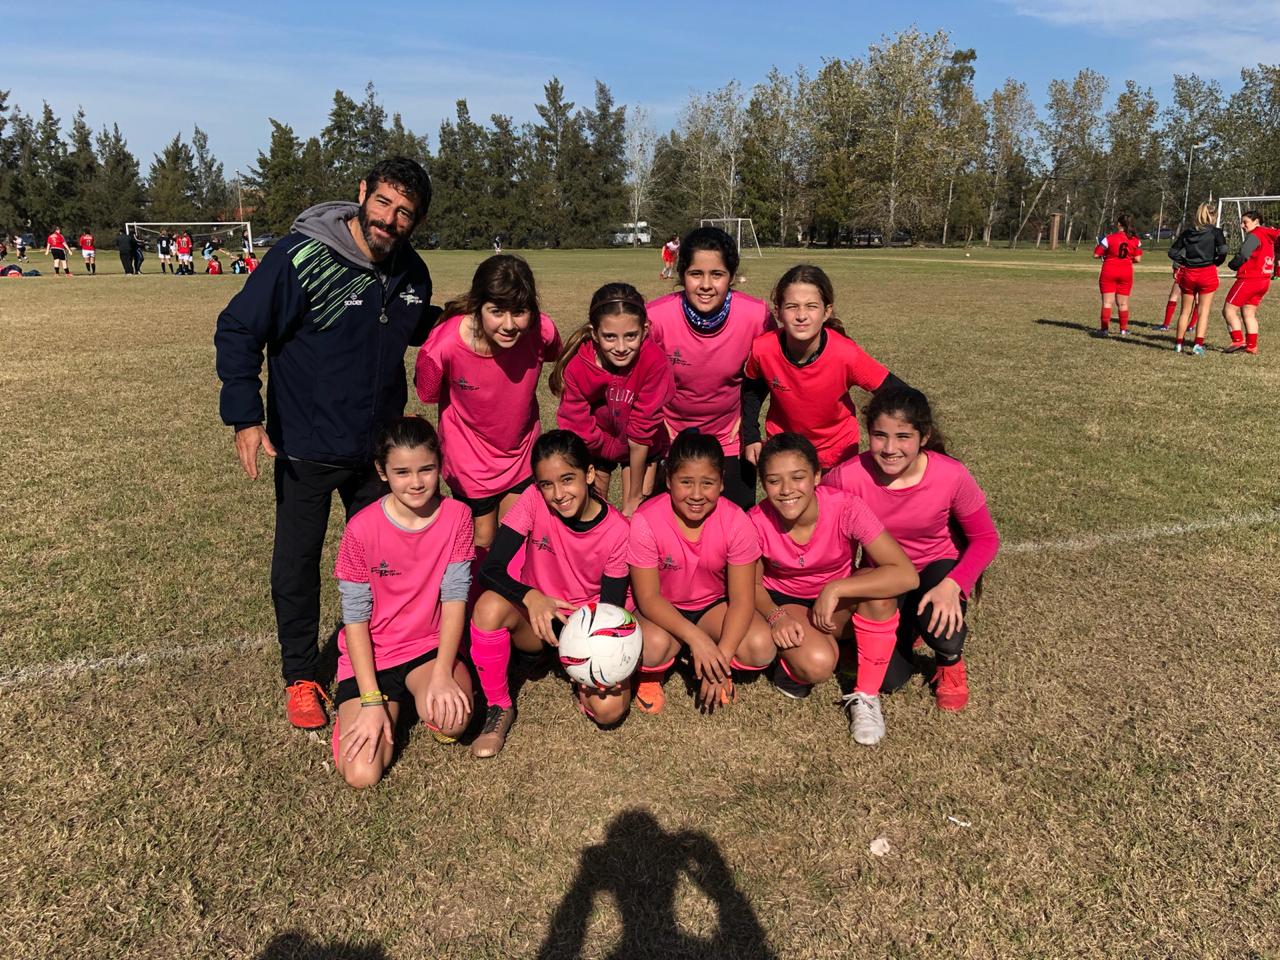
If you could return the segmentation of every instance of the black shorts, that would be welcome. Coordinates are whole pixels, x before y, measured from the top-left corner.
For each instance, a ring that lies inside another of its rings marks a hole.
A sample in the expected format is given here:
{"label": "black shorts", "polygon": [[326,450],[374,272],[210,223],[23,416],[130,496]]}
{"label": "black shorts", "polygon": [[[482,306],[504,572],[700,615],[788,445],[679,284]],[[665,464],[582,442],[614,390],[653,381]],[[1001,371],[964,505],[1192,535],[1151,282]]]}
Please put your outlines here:
{"label": "black shorts", "polygon": [[808,609],[812,609],[816,602],[816,598],[800,598],[792,596],[771,589],[767,591],[771,599],[776,605],[781,606],[789,604],[798,605]]}
{"label": "black shorts", "polygon": [[701,618],[712,609],[717,606],[727,602],[727,598],[721,598],[708,605],[698,609],[684,609],[677,606],[675,609],[687,620],[692,624],[697,625]]}
{"label": "black shorts", "polygon": [[453,498],[468,506],[473,518],[493,513],[497,510],[502,499],[510,494],[519,494],[529,487],[534,480],[530,475],[510,488],[502,492],[477,498],[471,498],[463,495],[456,491],[451,491]]}
{"label": "black shorts", "polygon": [[[437,658],[438,648],[398,665],[375,672],[378,688],[390,702],[403,703],[414,699],[406,685],[407,676],[411,671],[424,664],[432,661]],[[340,681],[335,692],[334,699],[335,706],[339,706],[346,701],[359,698],[360,692],[355,676]]]}
{"label": "black shorts", "polygon": [[56,261],[66,259],[66,250],[55,248],[50,251],[52,259]]}

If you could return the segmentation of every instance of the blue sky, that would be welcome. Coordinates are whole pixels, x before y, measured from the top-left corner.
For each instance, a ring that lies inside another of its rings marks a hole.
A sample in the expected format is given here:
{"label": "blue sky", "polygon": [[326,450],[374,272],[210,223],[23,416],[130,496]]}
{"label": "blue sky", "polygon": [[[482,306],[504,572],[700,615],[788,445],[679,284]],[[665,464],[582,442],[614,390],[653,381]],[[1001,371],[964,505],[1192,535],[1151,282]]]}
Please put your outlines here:
{"label": "blue sky", "polygon": [[572,100],[589,104],[597,77],[609,85],[618,103],[645,105],[658,128],[669,129],[688,93],[716,88],[735,78],[748,87],[775,65],[786,74],[802,64],[814,73],[825,57],[860,57],[880,36],[910,27],[949,30],[955,46],[978,49],[976,85],[983,96],[1010,75],[1025,82],[1039,102],[1049,81],[1089,66],[1111,78],[1113,93],[1130,77],[1166,99],[1173,72],[1197,72],[1235,89],[1241,66],[1280,62],[1280,3],[1259,0],[1158,2],[1125,0],[963,0],[905,3],[773,2],[633,4],[570,2],[410,2],[387,0],[374,4],[310,2],[136,2],[71,6],[51,20],[31,8],[6,20],[1,85],[26,112],[38,112],[45,99],[66,123],[79,105],[95,128],[117,121],[146,170],[154,153],[176,133],[201,125],[230,174],[250,166],[269,138],[268,116],[291,124],[303,137],[320,131],[336,87],[357,98],[372,79],[385,106],[435,143],[439,124],[464,97],[476,119],[498,112],[529,120],[547,79],[558,75]]}

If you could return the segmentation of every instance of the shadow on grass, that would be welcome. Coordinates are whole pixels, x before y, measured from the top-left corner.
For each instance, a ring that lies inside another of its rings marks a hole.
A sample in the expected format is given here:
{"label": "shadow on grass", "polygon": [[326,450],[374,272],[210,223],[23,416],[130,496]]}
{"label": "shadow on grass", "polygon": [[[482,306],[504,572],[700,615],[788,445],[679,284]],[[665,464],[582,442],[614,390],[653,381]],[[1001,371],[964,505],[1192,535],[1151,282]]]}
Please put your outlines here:
{"label": "shadow on grass", "polygon": [[[598,894],[611,893],[623,922],[621,936],[607,956],[613,958],[661,957],[676,960],[777,960],[746,896],[739,890],[717,844],[706,834],[694,831],[668,833],[647,810],[634,809],[621,812],[608,826],[603,843],[582,849],[577,875],[549,922],[547,934],[538,954],[539,960],[566,960],[583,957],[587,929]],[[682,874],[715,905],[716,927],[708,938],[683,931],[676,917],[676,889]]]}
{"label": "shadow on grass", "polygon": [[338,941],[323,943],[299,932],[292,931],[274,936],[255,960],[389,960],[389,956],[380,945],[359,945]]}
{"label": "shadow on grass", "polygon": [[[1108,339],[1125,345],[1143,347],[1168,352],[1172,351],[1172,342],[1169,337],[1152,333],[1139,333],[1134,329],[1135,325],[1131,323],[1129,336],[1123,338],[1114,333]],[[1097,326],[1074,321],[1046,318],[1039,318],[1033,321],[1037,324],[1081,331],[1097,338],[1099,330]],[[1154,329],[1154,324],[1148,327]]]}

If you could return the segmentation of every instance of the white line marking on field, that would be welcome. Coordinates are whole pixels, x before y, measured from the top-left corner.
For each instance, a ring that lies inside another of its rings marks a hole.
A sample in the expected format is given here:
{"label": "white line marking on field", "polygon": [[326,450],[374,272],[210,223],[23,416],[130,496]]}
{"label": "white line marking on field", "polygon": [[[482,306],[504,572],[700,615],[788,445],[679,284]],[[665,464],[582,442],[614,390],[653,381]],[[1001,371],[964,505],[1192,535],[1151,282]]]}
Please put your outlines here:
{"label": "white line marking on field", "polygon": [[66,679],[113,670],[139,669],[161,664],[186,662],[206,655],[266,649],[273,638],[265,638],[215,641],[192,647],[175,647],[94,659],[77,657],[55,662],[38,664],[0,671],[0,691],[32,682]]}
{"label": "white line marking on field", "polygon": [[[0,671],[0,691],[30,683],[69,679],[114,670],[142,669],[156,665],[184,663],[207,655],[263,650],[274,646],[274,637],[207,642],[193,647],[173,647],[99,658],[71,658],[56,662],[37,664]],[[1148,526],[1088,536],[1053,540],[1027,541],[1001,545],[1001,554],[1034,554],[1058,551],[1082,551],[1118,544],[1148,541],[1190,534],[1250,526],[1262,526],[1280,523],[1280,509],[1198,521]]]}
{"label": "white line marking on field", "polygon": [[1280,509],[1198,521],[1160,525],[1153,525],[1081,537],[1053,540],[1029,541],[1001,546],[1001,553],[1028,554],[1056,551],[1080,551],[1116,544],[1147,541],[1196,533],[1248,526],[1268,525],[1280,522]]}

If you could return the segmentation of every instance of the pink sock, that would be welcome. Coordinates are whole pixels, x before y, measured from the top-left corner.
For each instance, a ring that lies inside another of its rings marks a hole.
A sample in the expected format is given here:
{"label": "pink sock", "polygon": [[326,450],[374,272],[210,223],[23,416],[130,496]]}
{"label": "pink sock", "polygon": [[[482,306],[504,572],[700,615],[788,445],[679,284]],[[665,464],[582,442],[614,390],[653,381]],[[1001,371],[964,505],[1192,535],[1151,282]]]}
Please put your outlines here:
{"label": "pink sock", "polygon": [[855,613],[853,619],[858,661],[857,679],[854,691],[872,696],[878,695],[896,642],[896,635],[900,617],[896,611],[890,619],[882,621],[871,620]]}
{"label": "pink sock", "polygon": [[639,668],[639,673],[641,681],[661,681],[667,672],[675,664],[675,658],[673,656],[661,664],[652,667],[641,664]]}
{"label": "pink sock", "polygon": [[512,706],[507,677],[511,653],[510,632],[505,629],[486,631],[478,629],[473,623],[471,627],[471,659],[476,668],[487,703],[507,709]]}

